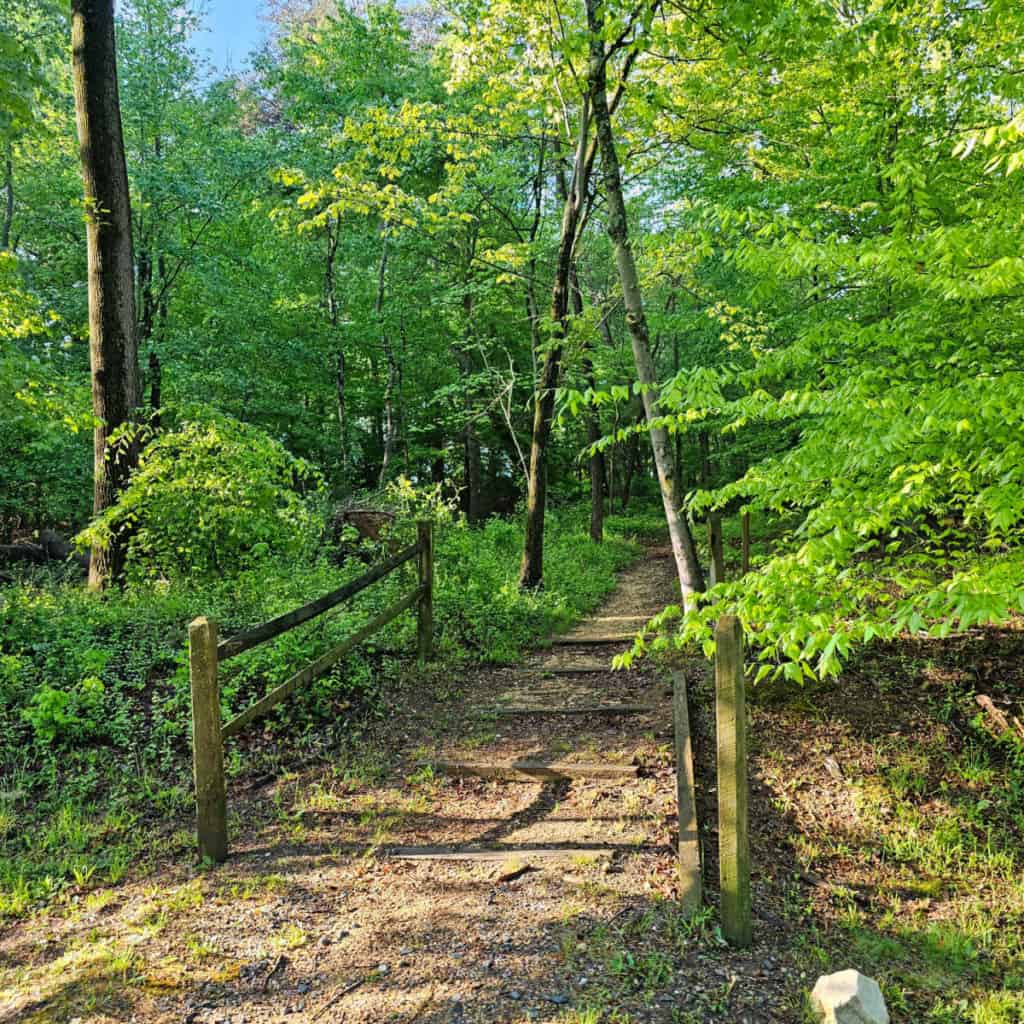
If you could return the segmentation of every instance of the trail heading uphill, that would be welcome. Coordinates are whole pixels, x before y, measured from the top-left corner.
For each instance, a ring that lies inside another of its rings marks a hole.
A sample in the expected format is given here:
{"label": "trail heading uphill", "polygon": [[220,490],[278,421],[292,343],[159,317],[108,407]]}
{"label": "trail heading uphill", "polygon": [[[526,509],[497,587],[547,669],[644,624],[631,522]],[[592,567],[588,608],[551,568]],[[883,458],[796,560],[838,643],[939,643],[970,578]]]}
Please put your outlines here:
{"label": "trail heading uphill", "polygon": [[635,628],[671,600],[675,586],[671,560],[654,550],[622,575],[617,589],[593,617],[517,667],[484,666],[448,680],[424,675],[395,700],[396,710],[365,748],[377,751],[371,759],[318,768],[233,797],[232,857],[223,867],[197,874],[177,861],[146,882],[121,885],[111,900],[47,925],[46,956],[35,956],[39,941],[5,942],[5,953],[24,966],[13,1002],[0,1006],[0,1021],[64,1021],[88,1004],[103,1011],[81,1020],[261,1024],[273,1021],[434,1022],[789,1020],[743,1008],[791,1002],[790,984],[759,969],[755,948],[730,965],[730,953],[714,947],[710,912],[689,920],[676,910],[675,799],[670,686],[665,673],[646,663],[628,672],[611,672],[609,662]]}

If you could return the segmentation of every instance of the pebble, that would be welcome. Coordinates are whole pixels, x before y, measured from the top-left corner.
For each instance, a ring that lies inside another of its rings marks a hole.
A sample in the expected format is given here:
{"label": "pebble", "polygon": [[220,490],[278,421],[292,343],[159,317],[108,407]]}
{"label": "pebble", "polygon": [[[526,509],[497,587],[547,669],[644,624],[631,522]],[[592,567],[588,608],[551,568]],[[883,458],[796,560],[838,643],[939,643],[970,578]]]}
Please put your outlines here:
{"label": "pebble", "polygon": [[298,994],[308,994],[312,989],[312,984],[309,982],[304,980],[297,983],[296,990]]}
{"label": "pebble", "polygon": [[514,1001],[518,1001],[522,999],[522,994],[516,990],[510,990],[507,994],[508,998]]}
{"label": "pebble", "polygon": [[377,968],[378,974],[383,975],[387,975],[390,971],[390,966],[386,963],[380,963]]}
{"label": "pebble", "polygon": [[561,993],[557,993],[547,997],[547,1000],[557,1005],[566,1005],[569,1001],[569,997]]}

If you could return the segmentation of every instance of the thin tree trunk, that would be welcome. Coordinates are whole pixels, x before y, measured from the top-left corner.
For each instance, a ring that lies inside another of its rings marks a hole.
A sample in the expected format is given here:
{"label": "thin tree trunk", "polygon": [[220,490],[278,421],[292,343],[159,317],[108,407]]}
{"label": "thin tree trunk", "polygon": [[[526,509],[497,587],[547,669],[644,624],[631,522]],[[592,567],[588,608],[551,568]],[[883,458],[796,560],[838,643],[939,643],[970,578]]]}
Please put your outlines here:
{"label": "thin tree trunk", "polygon": [[[111,434],[136,421],[141,398],[135,315],[131,213],[118,92],[113,0],[72,0],[72,48],[75,103],[85,199],[93,408],[97,424],[94,433],[94,513],[100,513],[116,502],[138,460],[138,441],[131,437],[110,445]],[[124,532],[117,532],[104,547],[94,546],[90,564],[89,587],[98,590],[122,576],[128,539]]]}
{"label": "thin tree trunk", "polygon": [[[350,457],[346,394],[346,359],[340,337],[337,341],[334,370],[336,405],[339,427],[340,463],[342,480],[347,482],[348,478]],[[326,242],[324,274],[324,303],[329,323],[333,333],[337,333],[339,314],[335,284],[335,259],[340,236],[340,222],[333,227],[329,215],[325,224]]]}
{"label": "thin tree trunk", "polygon": [[585,103],[581,115],[571,183],[563,187],[563,210],[550,309],[553,337],[545,355],[540,378],[536,385],[529,471],[524,546],[519,579],[520,588],[536,589],[543,585],[543,551],[547,485],[547,454],[557,386],[560,374],[563,342],[567,335],[570,294],[570,278],[579,226],[583,211],[592,157],[588,152],[590,129],[589,105]]}
{"label": "thin tree trunk", "polygon": [[620,168],[613,135],[607,93],[607,56],[604,38],[605,21],[601,0],[586,0],[589,36],[589,58],[588,77],[598,143],[600,150],[603,182],[607,207],[607,228],[617,265],[637,372],[641,386],[655,463],[684,605],[692,608],[694,594],[704,591],[704,579],[687,522],[681,512],[673,448],[667,430],[658,424],[657,379],[638,274],[630,243]]}
{"label": "thin tree trunk", "polygon": [[398,369],[394,351],[384,318],[384,305],[386,290],[386,277],[388,262],[387,236],[382,234],[382,244],[378,275],[378,285],[375,303],[375,313],[378,323],[380,341],[386,364],[386,379],[383,399],[382,446],[382,458],[378,482],[378,487],[383,487],[387,479],[395,448],[396,426],[395,399]]}
{"label": "thin tree trunk", "polygon": [[162,365],[157,352],[155,348],[151,348],[148,357],[148,370],[150,394],[150,425],[155,430],[159,430],[161,426],[162,378]]}
{"label": "thin tree trunk", "polygon": [[[597,543],[603,542],[604,499],[605,487],[605,467],[603,454],[598,450],[592,450],[588,462],[591,497],[590,538]],[[592,449],[601,438],[600,418],[597,406],[590,406],[587,411],[587,425],[588,443]],[[584,348],[582,367],[585,380],[591,391],[596,391],[596,383],[591,355],[591,344],[587,343]],[[573,310],[578,317],[583,311],[583,299],[576,268],[574,264],[571,279]]]}
{"label": "thin tree trunk", "polygon": [[349,450],[349,438],[346,393],[346,359],[344,351],[340,343],[335,358],[335,383],[336,405],[339,424],[339,440],[341,448],[341,457],[340,461],[342,480],[347,482],[348,478],[350,461]]}
{"label": "thin tree trunk", "polygon": [[472,336],[473,312],[472,294],[467,288],[463,296],[463,307],[466,337],[464,346],[455,348],[455,355],[459,369],[464,381],[463,392],[464,425],[463,430],[463,456],[464,484],[461,503],[462,510],[471,526],[482,520],[481,497],[482,481],[481,448],[476,429],[472,395],[469,386],[469,381],[475,371],[470,345]]}
{"label": "thin tree trunk", "polygon": [[[623,512],[627,509],[631,496],[632,483],[639,458],[639,433],[633,432],[628,439],[621,492],[620,507]],[[635,418],[635,423],[638,427],[644,421],[644,414],[642,410]]]}
{"label": "thin tree trunk", "polygon": [[0,251],[10,249],[10,243],[14,211],[13,155],[13,142],[8,141],[4,164],[4,210],[2,222],[0,222]]}

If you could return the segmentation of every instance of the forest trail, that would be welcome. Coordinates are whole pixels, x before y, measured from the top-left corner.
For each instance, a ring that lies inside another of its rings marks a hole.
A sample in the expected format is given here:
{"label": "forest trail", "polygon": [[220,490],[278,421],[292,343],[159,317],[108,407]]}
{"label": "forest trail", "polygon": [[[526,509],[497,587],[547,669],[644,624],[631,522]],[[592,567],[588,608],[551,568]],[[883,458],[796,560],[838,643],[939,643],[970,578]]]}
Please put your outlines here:
{"label": "forest trail", "polygon": [[[467,669],[437,701],[412,702],[399,771],[375,787],[332,794],[302,812],[303,844],[269,850],[256,835],[237,844],[229,870],[286,871],[291,883],[301,863],[301,890],[290,887],[273,910],[260,908],[258,932],[298,926],[309,939],[290,953],[280,978],[244,998],[245,1020],[480,1022],[558,1019],[596,980],[569,970],[579,922],[608,919],[654,891],[672,893],[675,862],[670,843],[676,806],[671,761],[670,694],[662,672],[649,665],[627,672],[611,672],[609,660],[627,645],[622,640],[594,645],[593,636],[621,635],[671,601],[675,579],[670,559],[650,556],[626,570],[602,608],[563,639],[581,642],[533,650],[519,666]],[[431,766],[588,765],[623,772],[618,778],[561,778],[539,781],[446,777]],[[646,708],[640,713],[583,712],[624,705]],[[262,962],[259,979],[274,963]]]}
{"label": "forest trail", "polygon": [[[167,855],[153,872],[75,901],[67,915],[47,915],[2,937],[0,955],[15,973],[15,999],[0,1004],[1,1024],[149,1022],[164,1024],[313,1024],[317,1021],[418,1024],[740,1021],[750,1024],[794,1020],[767,1010],[793,1004],[793,971],[771,976],[775,935],[763,930],[756,948],[734,954],[714,942],[712,907],[691,920],[678,910],[674,757],[669,673],[645,661],[630,671],[612,672],[609,664],[628,629],[672,600],[676,580],[671,559],[653,549],[621,574],[617,588],[594,615],[517,666],[478,665],[451,675],[417,673],[390,699],[394,708],[358,744],[357,757],[344,745],[306,770],[230,784],[232,855],[224,866],[198,870],[186,851],[193,842],[190,829],[167,837]],[[697,710],[698,800],[713,792],[704,661],[684,664]],[[525,779],[450,777],[435,768],[484,765]],[[713,830],[713,809],[702,807],[701,827]],[[555,778],[532,779],[556,764]]]}

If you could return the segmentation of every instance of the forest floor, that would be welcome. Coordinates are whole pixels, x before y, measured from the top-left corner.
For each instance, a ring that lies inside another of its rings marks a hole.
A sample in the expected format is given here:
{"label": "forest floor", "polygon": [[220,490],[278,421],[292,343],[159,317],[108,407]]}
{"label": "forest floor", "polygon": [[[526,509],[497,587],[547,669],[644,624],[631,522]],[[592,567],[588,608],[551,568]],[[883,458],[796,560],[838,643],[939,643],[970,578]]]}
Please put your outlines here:
{"label": "forest floor", "polygon": [[[546,668],[594,662],[619,648],[559,646],[529,653],[522,665],[411,673],[394,697],[394,713],[334,760],[273,778],[236,779],[231,784],[232,856],[222,867],[201,867],[178,852],[114,886],[90,889],[0,931],[0,1022],[167,1022],[205,1024],[349,1022],[413,1024],[660,1022],[796,1023],[806,1019],[805,994],[820,973],[852,966],[881,977],[895,1020],[999,1024],[1019,1020],[1021,978],[1008,973],[1024,936],[1024,887],[1014,866],[1021,839],[989,797],[998,779],[948,695],[958,672],[904,648],[844,677],[843,687],[759,695],[751,708],[751,829],[755,938],[752,949],[730,950],[717,934],[713,727],[709,668],[703,660],[683,660],[691,702],[707,906],[691,920],[677,910],[671,687],[666,669],[646,662],[627,672],[549,675]],[[672,561],[654,549],[622,575],[617,591],[573,636],[604,632],[661,609],[675,590]],[[638,766],[636,778],[523,783],[444,776],[429,766],[443,761],[504,762],[522,759]],[[646,705],[639,714],[496,715],[502,704],[560,706],[598,703]],[[919,688],[913,699],[893,679],[912,677]],[[997,814],[997,834],[985,831],[986,809]],[[1019,654],[1019,638],[1010,636],[1006,666]],[[446,859],[452,847],[474,853],[474,859]]]}

